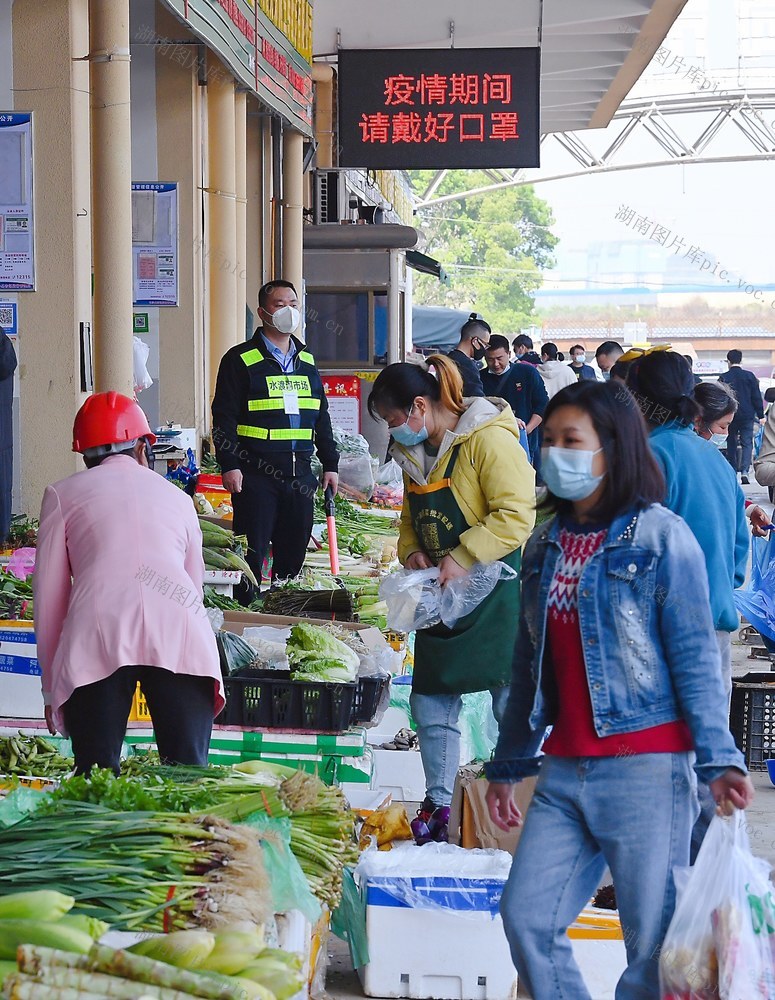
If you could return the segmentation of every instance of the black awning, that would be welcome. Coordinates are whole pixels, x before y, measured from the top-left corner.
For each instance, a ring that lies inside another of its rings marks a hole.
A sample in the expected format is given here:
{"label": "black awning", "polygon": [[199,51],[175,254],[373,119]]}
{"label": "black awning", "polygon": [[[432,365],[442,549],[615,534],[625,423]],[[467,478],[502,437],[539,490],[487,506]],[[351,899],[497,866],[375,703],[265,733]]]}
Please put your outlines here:
{"label": "black awning", "polygon": [[429,256],[418,251],[412,250],[407,250],[406,255],[406,261],[408,266],[423,273],[429,274],[438,278],[440,282],[449,285],[450,281],[449,276],[440,263],[440,262]]}

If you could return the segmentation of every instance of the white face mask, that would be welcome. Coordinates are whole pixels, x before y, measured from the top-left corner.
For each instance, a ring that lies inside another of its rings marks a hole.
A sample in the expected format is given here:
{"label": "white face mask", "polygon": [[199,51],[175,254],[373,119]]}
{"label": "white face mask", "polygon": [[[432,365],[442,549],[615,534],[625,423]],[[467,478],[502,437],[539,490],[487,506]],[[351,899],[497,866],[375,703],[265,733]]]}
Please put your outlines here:
{"label": "white face mask", "polygon": [[586,361],[586,357],[585,353],[581,353],[576,355],[574,362],[576,364],[582,364]]}
{"label": "white face mask", "polygon": [[604,449],[595,450],[572,449],[550,446],[541,449],[541,473],[549,489],[555,496],[572,501],[586,499],[595,491],[604,478],[604,474],[596,476],[592,474],[592,466],[595,456]]}
{"label": "white face mask", "polygon": [[291,334],[298,328],[300,321],[300,311],[294,307],[286,305],[280,308],[272,314],[267,314],[271,316],[271,323],[278,332],[284,334]]}
{"label": "white face mask", "polygon": [[711,432],[710,443],[714,444],[719,448],[725,448],[727,444],[728,434],[724,434],[716,432]]}

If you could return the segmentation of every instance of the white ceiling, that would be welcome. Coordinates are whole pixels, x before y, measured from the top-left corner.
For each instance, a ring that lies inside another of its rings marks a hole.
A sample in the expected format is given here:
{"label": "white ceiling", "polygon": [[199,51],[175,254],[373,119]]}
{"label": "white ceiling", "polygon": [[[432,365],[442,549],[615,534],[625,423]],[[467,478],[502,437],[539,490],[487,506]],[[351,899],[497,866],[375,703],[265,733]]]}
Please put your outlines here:
{"label": "white ceiling", "polygon": [[338,45],[344,48],[441,48],[451,45],[450,22],[454,22],[455,48],[536,46],[542,32],[541,132],[567,131],[606,126],[664,38],[688,0],[480,0],[315,0],[313,11],[313,48],[315,61],[335,62]]}

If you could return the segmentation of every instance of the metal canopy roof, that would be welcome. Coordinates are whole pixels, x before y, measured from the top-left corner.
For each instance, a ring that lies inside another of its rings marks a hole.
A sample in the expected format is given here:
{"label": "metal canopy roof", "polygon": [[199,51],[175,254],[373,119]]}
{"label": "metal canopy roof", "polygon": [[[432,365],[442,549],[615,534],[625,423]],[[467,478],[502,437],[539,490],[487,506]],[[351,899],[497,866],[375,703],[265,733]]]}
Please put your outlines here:
{"label": "metal canopy roof", "polygon": [[443,48],[451,45],[460,48],[542,45],[541,95],[541,132],[572,131],[606,126],[663,41],[687,0],[478,0],[390,0],[387,4],[373,0],[315,0],[313,22],[314,60],[336,62],[337,48]]}

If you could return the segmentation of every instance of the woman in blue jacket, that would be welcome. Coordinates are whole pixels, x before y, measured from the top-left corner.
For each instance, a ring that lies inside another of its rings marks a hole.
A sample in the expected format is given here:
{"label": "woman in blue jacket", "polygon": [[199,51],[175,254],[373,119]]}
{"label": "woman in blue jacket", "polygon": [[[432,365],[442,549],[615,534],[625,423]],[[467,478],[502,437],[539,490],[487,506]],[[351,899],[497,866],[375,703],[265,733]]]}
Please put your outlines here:
{"label": "woman in blue jacket", "polygon": [[614,383],[579,382],[552,399],[545,413],[543,462],[549,505],[557,515],[534,531],[523,557],[520,629],[514,656],[512,683],[494,759],[487,766],[489,808],[493,821],[504,830],[523,821],[512,797],[513,783],[541,771],[500,907],[517,972],[535,1000],[588,1000],[589,994],[573,958],[566,932],[596,889],[607,865],[612,871],[629,963],[617,987],[617,1000],[658,997],[658,953],[674,909],[673,868],[688,864],[691,829],[698,811],[693,769],[708,782],[720,809],[745,808],[754,792],[728,727],[718,647],[715,640],[704,558],[697,542],[683,520],[660,505],[666,487],[650,449],[642,417],[631,393]]}
{"label": "woman in blue jacket", "polygon": [[652,353],[635,362],[628,375],[628,383],[649,425],[651,448],[663,472],[667,487],[665,505],[684,519],[697,539],[705,557],[714,627],[722,662],[722,669],[727,700],[731,697],[731,634],[740,624],[732,593],[744,583],[750,544],[748,523],[745,516],[745,498],[731,465],[723,459],[717,447],[694,432],[694,421],[702,412],[694,396],[695,390],[692,374],[681,355],[666,351]]}

